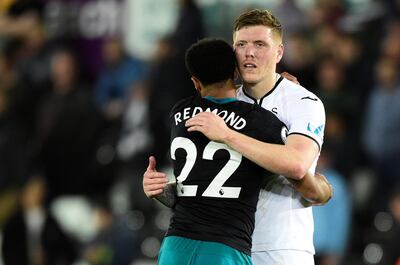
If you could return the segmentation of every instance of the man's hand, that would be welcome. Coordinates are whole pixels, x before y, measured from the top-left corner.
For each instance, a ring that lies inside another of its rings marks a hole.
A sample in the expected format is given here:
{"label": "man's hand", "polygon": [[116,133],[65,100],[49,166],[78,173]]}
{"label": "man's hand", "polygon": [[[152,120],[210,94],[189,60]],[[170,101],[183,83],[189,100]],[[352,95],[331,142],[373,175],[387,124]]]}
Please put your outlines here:
{"label": "man's hand", "polygon": [[159,172],[157,172],[156,167],[156,160],[154,156],[150,156],[149,159],[149,164],[146,171],[143,176],[143,189],[147,197],[152,198],[162,193],[164,190],[168,182],[168,179],[165,173]]}
{"label": "man's hand", "polygon": [[300,85],[300,84],[296,77],[292,75],[287,72],[282,72],[281,75],[282,76],[290,81],[291,81],[299,85]]}
{"label": "man's hand", "polygon": [[332,186],[325,176],[321,174],[316,172],[314,176],[320,181],[321,189],[322,190],[320,198],[315,203],[314,201],[314,205],[323,205],[327,203],[333,196],[333,188]]}
{"label": "man's hand", "polygon": [[297,180],[289,179],[289,180],[306,201],[312,205],[316,206],[326,204],[330,200],[333,195],[333,189],[331,185],[324,175],[317,173],[317,172],[313,175],[308,172],[301,180]]}
{"label": "man's hand", "polygon": [[189,132],[197,131],[202,133],[208,138],[212,141],[221,142],[225,142],[225,140],[228,136],[231,130],[225,123],[223,119],[214,113],[210,112],[201,112],[190,119],[186,121],[185,125],[188,129]]}

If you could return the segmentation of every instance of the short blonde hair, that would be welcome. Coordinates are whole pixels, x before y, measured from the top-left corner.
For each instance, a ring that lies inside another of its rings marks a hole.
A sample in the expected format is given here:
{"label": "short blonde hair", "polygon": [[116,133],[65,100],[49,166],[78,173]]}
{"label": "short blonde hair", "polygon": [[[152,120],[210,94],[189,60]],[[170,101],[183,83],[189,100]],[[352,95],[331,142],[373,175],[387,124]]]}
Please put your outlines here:
{"label": "short blonde hair", "polygon": [[258,25],[265,26],[271,28],[274,34],[281,39],[283,34],[282,32],[282,28],[281,24],[277,18],[273,15],[271,11],[267,10],[254,9],[243,13],[235,20],[234,25],[234,29],[233,33],[234,33],[244,27],[251,26],[260,26]]}

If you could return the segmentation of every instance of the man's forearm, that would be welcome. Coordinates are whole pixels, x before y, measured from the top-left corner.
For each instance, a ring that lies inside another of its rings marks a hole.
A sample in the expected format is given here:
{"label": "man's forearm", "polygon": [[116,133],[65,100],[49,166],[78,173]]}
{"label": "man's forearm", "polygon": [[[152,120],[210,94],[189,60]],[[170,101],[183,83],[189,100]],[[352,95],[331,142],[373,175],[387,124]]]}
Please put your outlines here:
{"label": "man's forearm", "polygon": [[[265,143],[233,131],[226,139],[225,143],[253,162],[266,169],[275,173],[288,177],[288,178],[296,189],[302,196],[305,199],[313,205],[325,204],[332,197],[333,191],[331,186],[324,176],[317,173],[315,175],[305,172],[304,163],[302,166],[303,158],[300,152],[291,146]],[[302,178],[298,176],[301,174]]]}
{"label": "man's forearm", "polygon": [[175,206],[177,198],[176,189],[176,184],[175,182],[173,183],[168,183],[161,194],[154,196],[154,198],[166,206],[170,208],[172,208]]}
{"label": "man's forearm", "polygon": [[331,185],[324,176],[318,173],[313,174],[307,173],[301,180],[297,180],[289,179],[293,185],[296,189],[302,196],[305,199],[313,205],[322,205],[326,203],[330,200],[333,195],[333,189]]}
{"label": "man's forearm", "polygon": [[319,146],[312,139],[301,134],[292,134],[288,136],[284,145],[264,143],[240,133],[228,127],[223,119],[214,113],[208,112],[202,112],[186,121],[185,125],[189,132],[197,131],[202,133],[208,138],[213,141],[225,143],[248,159],[262,167],[274,173],[280,174],[290,178],[297,179],[303,178],[319,153]]}
{"label": "man's forearm", "polygon": [[253,162],[266,169],[272,172],[283,175],[289,178],[296,179],[301,179],[307,172],[309,166],[302,162],[302,156],[301,152],[292,147],[287,145],[269,144],[252,138],[232,130],[229,135],[224,139],[224,143],[228,145],[235,150]]}

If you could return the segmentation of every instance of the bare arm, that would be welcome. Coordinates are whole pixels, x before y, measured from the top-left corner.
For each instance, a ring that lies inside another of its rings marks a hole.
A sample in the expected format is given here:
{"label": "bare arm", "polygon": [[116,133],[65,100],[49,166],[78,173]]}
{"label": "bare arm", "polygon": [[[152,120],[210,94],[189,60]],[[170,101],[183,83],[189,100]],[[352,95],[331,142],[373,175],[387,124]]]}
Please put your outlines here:
{"label": "bare arm", "polygon": [[204,134],[211,140],[225,143],[253,162],[266,169],[275,173],[283,175],[293,179],[302,179],[307,172],[319,152],[317,144],[312,140],[304,136],[295,134],[288,137],[285,145],[272,144],[263,142],[247,136],[231,129],[227,127],[223,119],[213,113],[207,112],[202,112],[187,121],[186,124],[188,131],[198,131]]}
{"label": "bare arm", "polygon": [[329,201],[333,195],[333,189],[331,185],[325,177],[324,175],[317,173],[314,175],[307,173],[301,180],[297,180],[289,179],[289,180],[296,189],[302,196],[305,199],[312,205],[323,205]]}
{"label": "bare arm", "polygon": [[175,183],[168,183],[168,179],[165,173],[156,171],[156,159],[152,155],[149,159],[149,164],[146,171],[143,176],[143,189],[147,197],[155,199],[159,201],[166,206],[171,208],[175,205],[176,199],[176,189]]}
{"label": "bare arm", "polygon": [[294,186],[304,198],[314,205],[326,203],[332,195],[332,190],[325,177],[319,174],[313,175],[307,172],[319,152],[317,144],[312,140],[301,135],[290,135],[285,145],[281,145],[265,143],[242,134],[228,128],[223,120],[215,114],[204,112],[187,121],[188,131],[198,131],[203,133],[210,139],[214,141],[224,142],[250,160],[262,167],[272,172],[287,176]]}

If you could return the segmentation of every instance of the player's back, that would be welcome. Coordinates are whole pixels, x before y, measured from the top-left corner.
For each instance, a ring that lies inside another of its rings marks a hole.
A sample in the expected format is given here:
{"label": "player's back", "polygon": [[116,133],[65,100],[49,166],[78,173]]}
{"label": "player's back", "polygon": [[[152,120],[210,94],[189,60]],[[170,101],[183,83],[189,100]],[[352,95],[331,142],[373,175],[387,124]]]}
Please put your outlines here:
{"label": "player's back", "polygon": [[178,199],[167,235],[173,235],[186,237],[197,240],[212,241],[223,243],[250,255],[251,243],[251,237],[254,227],[254,216],[259,192],[263,178],[269,173],[224,144],[210,141],[202,134],[198,132],[188,132],[184,122],[201,111],[211,111],[222,117],[228,126],[235,130],[260,140],[275,143],[282,143],[281,134],[283,124],[270,112],[265,110],[258,106],[238,101],[219,103],[198,97],[193,97],[182,101],[175,106],[171,113],[172,130],[171,149],[171,156],[174,161],[174,173],[177,178],[177,187]]}

